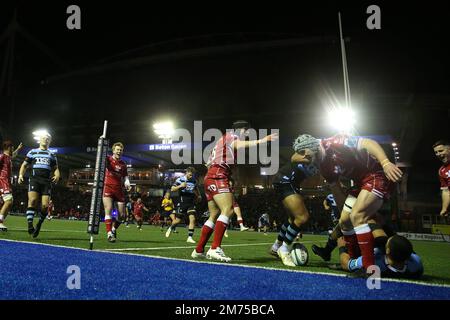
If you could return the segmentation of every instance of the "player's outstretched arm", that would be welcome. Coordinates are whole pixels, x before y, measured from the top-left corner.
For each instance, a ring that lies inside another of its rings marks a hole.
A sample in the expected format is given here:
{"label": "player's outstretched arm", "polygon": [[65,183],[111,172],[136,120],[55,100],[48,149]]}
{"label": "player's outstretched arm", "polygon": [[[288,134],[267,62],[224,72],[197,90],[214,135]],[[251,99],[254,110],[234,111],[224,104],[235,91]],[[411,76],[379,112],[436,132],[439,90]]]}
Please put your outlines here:
{"label": "player's outstretched arm", "polygon": [[233,145],[235,149],[248,148],[248,147],[257,146],[255,145],[266,143],[270,141],[274,141],[278,140],[278,133],[274,133],[274,134],[269,135],[261,139],[248,141],[242,140],[236,140],[234,144]]}
{"label": "player's outstretched arm", "polygon": [[373,156],[379,161],[383,168],[385,174],[388,179],[394,182],[396,182],[400,180],[403,174],[401,170],[394,164],[390,162],[387,156],[382,148],[376,141],[369,139],[362,139],[360,147],[365,149]]}
{"label": "player's outstretched arm", "polygon": [[449,189],[444,189],[441,194],[442,198],[442,208],[440,214],[442,216],[448,216],[448,212],[450,204],[450,193]]}
{"label": "player's outstretched arm", "polygon": [[14,158],[18,155],[19,151],[23,148],[23,144],[21,142],[18,147],[17,146],[16,150],[13,151],[12,158]]}

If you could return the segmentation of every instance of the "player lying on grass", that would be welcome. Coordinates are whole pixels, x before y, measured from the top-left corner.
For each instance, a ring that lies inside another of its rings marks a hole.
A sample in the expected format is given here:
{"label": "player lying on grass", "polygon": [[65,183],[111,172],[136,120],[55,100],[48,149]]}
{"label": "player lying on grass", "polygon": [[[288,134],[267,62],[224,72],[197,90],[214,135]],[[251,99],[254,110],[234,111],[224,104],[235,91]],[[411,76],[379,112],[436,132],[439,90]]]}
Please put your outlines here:
{"label": "player lying on grass", "polygon": [[394,164],[390,162],[381,146],[374,140],[343,135],[337,135],[327,139],[317,139],[309,135],[305,134],[299,136],[294,143],[295,157],[298,162],[315,165],[329,184],[338,206],[344,201],[345,197],[339,182],[340,177],[353,180],[360,190],[350,215],[341,215],[339,223],[350,254],[352,255],[359,249],[362,255],[364,268],[366,269],[375,263],[374,248],[374,239],[367,221],[372,218],[381,207],[384,200],[388,199],[393,187],[393,183],[399,181],[403,172]]}
{"label": "player lying on grass", "polygon": [[[379,267],[382,277],[416,279],[420,278],[423,274],[424,270],[422,262],[419,256],[413,251],[413,247],[410,241],[405,237],[398,235],[394,235],[389,237],[383,249],[377,248],[374,249],[375,261],[375,265]],[[339,256],[341,268],[346,271],[353,272],[363,269],[362,257],[352,258],[348,253],[343,236],[338,241],[340,256]]]}
{"label": "player lying on grass", "polygon": [[[374,247],[384,247],[387,237],[378,239],[386,234],[390,236],[395,234],[391,227],[386,224],[383,216],[377,212],[374,219],[368,221],[368,225],[372,232],[374,239]],[[339,224],[335,226],[332,232],[329,236],[326,243],[325,247],[320,247],[316,245],[312,245],[312,250],[315,254],[319,256],[325,261],[330,261],[332,252],[338,245],[338,239],[344,236],[342,232]],[[356,201],[356,197],[349,193],[342,209],[341,215],[349,215]],[[383,233],[380,233],[376,230],[379,230],[382,229]],[[360,252],[357,249],[356,252]]]}
{"label": "player lying on grass", "polygon": [[319,173],[313,166],[309,166],[305,164],[289,162],[282,166],[274,178],[273,187],[284,207],[288,211],[289,221],[282,225],[277,239],[271,249],[271,254],[279,256],[284,265],[294,267],[296,266],[293,261],[291,256],[292,244],[299,234],[301,226],[308,221],[309,215],[304,202],[303,198],[299,193],[300,183],[307,178]]}

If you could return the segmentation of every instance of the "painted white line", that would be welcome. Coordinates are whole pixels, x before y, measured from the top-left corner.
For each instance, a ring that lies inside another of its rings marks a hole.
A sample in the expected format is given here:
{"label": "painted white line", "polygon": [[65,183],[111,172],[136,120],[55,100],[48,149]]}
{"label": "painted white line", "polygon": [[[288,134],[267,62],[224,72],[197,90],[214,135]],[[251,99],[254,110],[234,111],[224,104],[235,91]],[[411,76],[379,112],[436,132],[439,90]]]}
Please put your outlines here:
{"label": "painted white line", "polygon": [[[134,248],[130,248],[110,249],[106,249],[104,250],[115,252],[136,251],[150,251],[154,250],[175,249],[192,249],[196,247],[196,246],[175,246],[173,247],[154,247]],[[269,243],[256,243],[234,244],[230,244],[226,245],[226,244],[221,245],[221,247],[240,247],[255,246],[268,245],[272,245],[273,243],[271,242]],[[302,243],[306,243],[315,242],[317,241],[302,241]]]}
{"label": "painted white line", "polygon": [[[31,244],[39,246],[39,245],[43,246],[56,247],[68,249],[84,251],[92,253],[98,252],[110,254],[115,255],[122,255],[137,256],[141,257],[165,260],[180,261],[192,263],[228,266],[254,269],[273,270],[271,271],[288,272],[310,274],[318,275],[322,275],[348,278],[346,274],[341,274],[322,272],[302,270],[286,269],[282,269],[270,267],[254,266],[244,265],[240,264],[216,262],[210,262],[206,260],[200,261],[185,259],[165,257],[149,255],[131,253],[123,252],[113,252],[105,250],[96,250],[92,251],[88,249],[72,247],[67,246],[33,242],[7,239],[0,239],[0,241]],[[396,279],[381,279],[381,281],[386,282],[408,283],[413,284],[424,286],[433,287],[437,287],[450,288],[450,285],[446,284],[433,284],[416,281],[412,280]]]}
{"label": "painted white line", "polygon": [[[87,235],[87,231],[73,230],[59,230],[45,229],[41,229],[41,232],[53,232],[70,233],[86,233]],[[28,229],[24,228],[20,228],[8,227],[8,230],[17,231],[28,231]]]}

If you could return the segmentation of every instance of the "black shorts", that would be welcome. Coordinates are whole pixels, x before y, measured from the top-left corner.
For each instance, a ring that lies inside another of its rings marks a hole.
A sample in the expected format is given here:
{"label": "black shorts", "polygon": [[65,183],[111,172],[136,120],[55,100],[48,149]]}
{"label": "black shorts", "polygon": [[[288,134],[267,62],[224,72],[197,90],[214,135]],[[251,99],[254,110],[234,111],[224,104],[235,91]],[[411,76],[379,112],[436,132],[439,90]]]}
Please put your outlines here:
{"label": "black shorts", "polygon": [[290,195],[299,194],[298,190],[291,185],[293,184],[287,183],[273,183],[273,186],[275,191],[282,201],[283,200]]}
{"label": "black shorts", "polygon": [[30,177],[29,182],[29,186],[28,191],[31,192],[36,192],[38,193],[42,196],[46,195],[51,196],[51,191],[52,187],[51,180],[49,179],[38,177]]}
{"label": "black shorts", "polygon": [[191,215],[195,215],[196,213],[196,208],[194,203],[192,202],[179,202],[177,205],[176,211],[176,215],[180,216]]}

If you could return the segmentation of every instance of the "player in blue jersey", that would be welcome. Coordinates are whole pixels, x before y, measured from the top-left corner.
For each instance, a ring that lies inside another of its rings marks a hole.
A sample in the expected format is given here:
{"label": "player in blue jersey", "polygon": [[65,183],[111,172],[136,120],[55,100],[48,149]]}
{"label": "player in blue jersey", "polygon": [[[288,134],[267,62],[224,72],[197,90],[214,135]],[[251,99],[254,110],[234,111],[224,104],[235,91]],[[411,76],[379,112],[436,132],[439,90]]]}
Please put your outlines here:
{"label": "player in blue jersey", "polygon": [[194,176],[195,172],[195,168],[191,167],[188,167],[184,176],[178,178],[175,182],[171,188],[171,192],[179,191],[180,195],[180,199],[178,203],[174,214],[171,215],[172,219],[172,223],[166,232],[166,237],[169,237],[171,233],[175,226],[181,222],[180,218],[188,216],[189,220],[188,234],[187,243],[196,243],[193,239],[194,230],[195,226],[195,219],[196,209],[195,205],[196,201],[200,199],[200,193],[197,186],[197,183]]}
{"label": "player in blue jersey", "polygon": [[281,227],[278,237],[271,249],[271,254],[276,255],[281,259],[284,265],[295,267],[295,265],[290,254],[292,248],[292,244],[296,239],[300,233],[300,227],[308,221],[309,215],[304,202],[303,198],[299,193],[299,187],[301,182],[307,178],[312,176],[318,174],[318,170],[313,166],[293,162],[289,162],[282,166],[274,177],[273,184],[274,189],[278,194],[285,208],[288,212],[289,218],[288,222],[284,223]]}
{"label": "player in blue jersey", "polygon": [[[374,252],[375,256],[375,264],[380,270],[381,277],[416,279],[422,277],[424,270],[423,265],[420,257],[413,251],[413,247],[410,241],[405,237],[398,235],[392,235],[387,241],[384,248],[375,248]],[[348,253],[343,238],[339,238],[340,256],[340,262],[342,269],[350,272],[354,272],[363,269],[362,256],[352,259]]]}
{"label": "player in blue jersey", "polygon": [[[42,224],[45,220],[47,214],[47,210],[51,196],[52,183],[56,184],[60,178],[60,172],[58,168],[57,158],[53,153],[48,150],[51,140],[51,135],[48,133],[43,133],[39,139],[39,148],[33,149],[28,152],[20,169],[18,181],[20,184],[24,182],[24,175],[27,169],[31,167],[31,172],[29,176],[28,201],[28,206],[26,214],[28,225],[28,233],[32,235],[35,239],[39,234]],[[33,225],[33,218],[38,211],[39,213],[39,220],[35,228]],[[40,209],[38,206],[41,201]]]}

